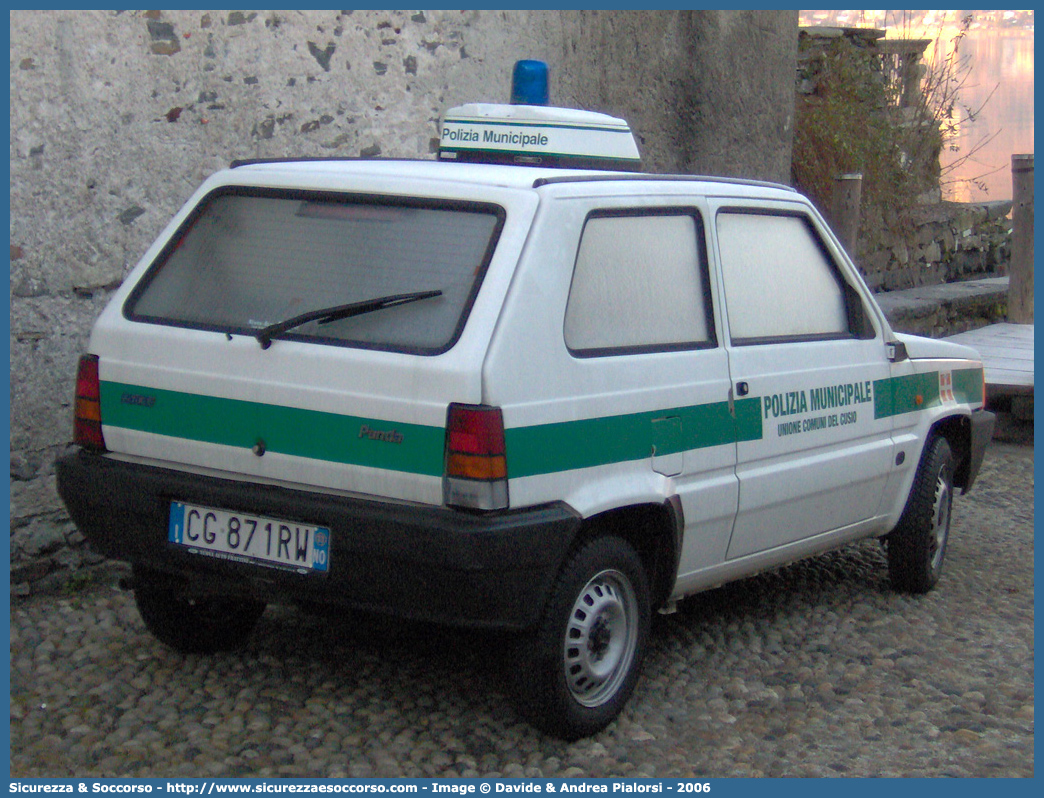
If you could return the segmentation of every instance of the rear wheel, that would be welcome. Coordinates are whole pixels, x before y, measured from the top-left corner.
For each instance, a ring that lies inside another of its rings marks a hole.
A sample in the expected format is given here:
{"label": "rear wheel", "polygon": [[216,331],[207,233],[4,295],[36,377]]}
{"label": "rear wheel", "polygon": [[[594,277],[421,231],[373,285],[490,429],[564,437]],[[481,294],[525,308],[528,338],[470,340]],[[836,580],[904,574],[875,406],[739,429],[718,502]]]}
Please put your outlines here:
{"label": "rear wheel", "polygon": [[953,494],[954,461],[951,449],[945,437],[933,437],[927,444],[905,509],[897,527],[888,537],[888,553],[889,575],[894,588],[903,592],[918,594],[927,592],[935,586],[941,574],[949,534]]}
{"label": "rear wheel", "polygon": [[163,643],[183,653],[211,653],[236,649],[245,643],[265,610],[266,604],[255,600],[215,596],[189,598],[182,595],[172,587],[136,578],[134,593],[139,612],[150,632]]}
{"label": "rear wheel", "polygon": [[647,582],[642,562],[632,547],[620,538],[608,537],[593,540],[576,551],[562,568],[551,594],[540,627],[520,640],[514,664],[519,712],[541,730],[569,740],[591,735],[605,727],[619,714],[635,687],[647,644],[651,616]]}

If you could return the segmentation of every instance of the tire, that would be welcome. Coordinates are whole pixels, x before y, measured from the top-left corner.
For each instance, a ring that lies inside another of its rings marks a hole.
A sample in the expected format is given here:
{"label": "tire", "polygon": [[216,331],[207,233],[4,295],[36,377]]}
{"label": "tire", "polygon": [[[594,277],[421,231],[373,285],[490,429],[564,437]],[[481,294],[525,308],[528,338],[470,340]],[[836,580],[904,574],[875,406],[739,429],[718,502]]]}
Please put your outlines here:
{"label": "tire", "polygon": [[538,729],[566,740],[574,740],[597,733],[616,718],[634,690],[645,654],[649,634],[651,610],[646,575],[642,562],[631,546],[617,537],[602,537],[589,542],[573,553],[561,570],[550,595],[539,628],[519,640],[513,664],[519,713]]}
{"label": "tire", "polygon": [[893,588],[901,592],[916,594],[926,593],[934,587],[940,578],[949,534],[953,494],[954,460],[950,446],[945,438],[934,436],[927,443],[904,511],[896,528],[889,534],[887,547],[889,574]]}
{"label": "tire", "polygon": [[163,643],[182,653],[203,654],[234,650],[244,645],[265,610],[265,603],[253,600],[216,596],[187,598],[168,587],[137,579],[134,590],[136,603],[140,614],[150,632]]}

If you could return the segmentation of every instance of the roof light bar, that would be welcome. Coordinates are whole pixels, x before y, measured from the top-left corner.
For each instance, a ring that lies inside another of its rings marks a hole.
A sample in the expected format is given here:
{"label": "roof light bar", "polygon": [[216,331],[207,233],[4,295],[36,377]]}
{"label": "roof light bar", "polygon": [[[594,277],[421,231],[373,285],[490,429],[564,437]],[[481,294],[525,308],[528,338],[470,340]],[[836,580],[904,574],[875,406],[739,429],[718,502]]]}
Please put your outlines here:
{"label": "roof light bar", "polygon": [[512,90],[512,105],[476,103],[451,108],[443,118],[438,159],[455,161],[593,169],[640,170],[639,151],[626,120],[590,111],[547,106],[547,65],[536,61],[521,61],[516,64]]}

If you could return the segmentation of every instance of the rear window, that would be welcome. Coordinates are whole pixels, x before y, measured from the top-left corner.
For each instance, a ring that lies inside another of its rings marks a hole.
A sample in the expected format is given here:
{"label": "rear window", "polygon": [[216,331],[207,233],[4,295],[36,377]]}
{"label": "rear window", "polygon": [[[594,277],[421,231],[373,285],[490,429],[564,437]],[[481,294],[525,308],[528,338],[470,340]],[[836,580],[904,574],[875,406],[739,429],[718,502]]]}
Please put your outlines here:
{"label": "rear window", "polygon": [[322,324],[314,320],[280,334],[279,338],[434,355],[450,348],[459,337],[493,251],[505,216],[500,206],[467,202],[407,201],[397,198],[264,190],[222,189],[206,197],[157,259],[128,300],[124,314],[132,320],[251,335],[289,318],[327,308],[417,292],[441,291],[438,295]]}

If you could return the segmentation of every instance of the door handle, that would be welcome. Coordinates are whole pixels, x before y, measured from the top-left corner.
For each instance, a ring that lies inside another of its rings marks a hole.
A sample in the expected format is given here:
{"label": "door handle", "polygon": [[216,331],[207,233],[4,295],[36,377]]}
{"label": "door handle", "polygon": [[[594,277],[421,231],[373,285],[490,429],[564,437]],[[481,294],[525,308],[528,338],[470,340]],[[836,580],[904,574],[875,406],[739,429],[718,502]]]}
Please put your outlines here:
{"label": "door handle", "polygon": [[741,381],[736,383],[736,394],[741,397],[745,396],[749,394],[749,385],[747,381]]}

